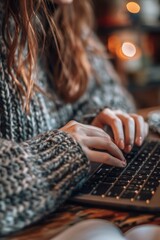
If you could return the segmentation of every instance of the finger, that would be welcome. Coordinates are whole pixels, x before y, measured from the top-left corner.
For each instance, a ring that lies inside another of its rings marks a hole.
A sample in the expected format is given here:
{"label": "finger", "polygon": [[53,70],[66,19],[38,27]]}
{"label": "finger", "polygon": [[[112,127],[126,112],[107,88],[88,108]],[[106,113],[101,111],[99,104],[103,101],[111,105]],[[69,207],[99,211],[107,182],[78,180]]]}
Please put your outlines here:
{"label": "finger", "polygon": [[103,124],[104,125],[109,125],[112,129],[114,137],[114,140],[116,144],[120,149],[124,149],[124,137],[123,126],[121,120],[117,117],[115,113],[109,109],[106,109],[101,112],[100,117],[101,119],[100,120]]}
{"label": "finger", "polygon": [[133,146],[135,139],[135,122],[133,118],[127,114],[123,113],[119,114],[116,115],[121,119],[121,120],[123,124],[124,133],[125,141],[125,150],[126,152],[130,152]]}
{"label": "finger", "polygon": [[78,122],[74,120],[70,120],[65,126],[69,126],[67,127],[72,126],[76,124],[80,124]]}
{"label": "finger", "polygon": [[143,117],[135,114],[131,114],[132,118],[133,117],[135,121],[135,134],[136,132],[135,137],[135,144],[138,144],[136,145],[141,146],[145,136],[145,126],[144,128],[145,123]]}
{"label": "finger", "polygon": [[110,140],[107,139],[109,138],[101,137],[88,137],[83,140],[83,144],[87,146],[88,148],[100,150],[104,150],[111,154],[113,156],[121,160],[121,161],[125,161],[125,159],[120,149]]}
{"label": "finger", "polygon": [[146,123],[145,121],[144,126],[145,137],[148,135],[149,131],[149,126],[147,122]]}
{"label": "finger", "polygon": [[121,167],[125,167],[126,165],[126,163],[122,161],[121,161],[118,159],[107,153],[95,151],[93,150],[87,149],[86,152],[86,154],[90,161],[104,163],[112,166]]}

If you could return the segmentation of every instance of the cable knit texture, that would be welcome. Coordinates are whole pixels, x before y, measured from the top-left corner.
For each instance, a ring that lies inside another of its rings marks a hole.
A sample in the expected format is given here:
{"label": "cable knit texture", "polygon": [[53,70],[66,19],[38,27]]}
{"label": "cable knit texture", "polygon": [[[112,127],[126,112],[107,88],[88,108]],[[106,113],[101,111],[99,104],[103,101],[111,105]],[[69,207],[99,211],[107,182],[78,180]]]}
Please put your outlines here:
{"label": "cable knit texture", "polygon": [[87,119],[88,113],[92,113],[105,106],[126,111],[134,111],[134,106],[128,94],[120,85],[117,81],[111,78],[107,69],[108,64],[107,62],[88,51],[89,58],[93,68],[101,80],[101,84],[98,84],[94,76],[90,79],[87,91],[75,104],[65,104],[59,100],[54,91],[51,87],[46,76],[43,64],[39,64],[38,69],[38,81],[41,88],[48,93],[52,94],[58,100],[52,101],[38,92],[31,101],[30,110],[30,115],[26,115],[23,110],[16,86],[8,74],[6,64],[6,48],[2,38],[2,31],[3,7],[5,0],[0,0],[0,102],[0,234],[6,234],[20,229],[40,219],[57,208],[63,202],[70,196],[74,189],[82,185],[87,177],[89,170],[89,162],[79,144],[75,141],[67,134],[59,130],[55,130],[66,124],[69,120],[74,119],[82,122]]}

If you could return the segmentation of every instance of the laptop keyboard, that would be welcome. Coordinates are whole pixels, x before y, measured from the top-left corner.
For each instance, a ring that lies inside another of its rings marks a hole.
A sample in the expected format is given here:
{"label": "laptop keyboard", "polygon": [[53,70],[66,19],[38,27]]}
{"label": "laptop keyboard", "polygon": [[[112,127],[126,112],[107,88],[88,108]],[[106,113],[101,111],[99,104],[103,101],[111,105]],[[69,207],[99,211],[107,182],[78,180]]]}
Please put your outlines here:
{"label": "laptop keyboard", "polygon": [[160,183],[160,143],[155,142],[150,140],[150,142],[146,142],[140,147],[135,146],[130,153],[125,155],[127,161],[127,165],[126,169],[113,167],[103,164],[101,164],[94,174],[91,175],[81,190],[81,193],[85,194],[89,194],[97,196],[106,197],[111,197],[119,199],[129,199],[132,201],[138,200],[139,201],[145,201],[149,203],[155,192]]}

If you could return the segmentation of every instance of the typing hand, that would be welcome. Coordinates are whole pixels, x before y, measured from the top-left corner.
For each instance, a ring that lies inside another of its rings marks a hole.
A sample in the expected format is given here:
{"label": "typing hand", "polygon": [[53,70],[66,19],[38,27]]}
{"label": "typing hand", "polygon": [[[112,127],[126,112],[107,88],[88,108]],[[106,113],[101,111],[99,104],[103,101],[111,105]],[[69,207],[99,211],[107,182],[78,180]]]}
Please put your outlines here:
{"label": "typing hand", "polygon": [[106,163],[106,164],[119,167],[124,167],[126,166],[126,162],[124,157],[121,151],[117,146],[111,139],[109,135],[103,130],[99,128],[92,126],[81,124],[75,121],[70,121],[70,122],[60,129],[61,130],[71,135],[81,146],[87,157],[90,161]]}
{"label": "typing hand", "polygon": [[107,125],[110,126],[113,132],[113,136],[115,144],[121,149],[125,151],[126,152],[130,152],[134,144],[141,146],[144,140],[148,133],[148,125],[144,120],[142,116],[135,114],[128,114],[123,112],[119,110],[114,110],[114,111],[107,108],[100,112],[95,118],[92,122],[92,125],[98,127],[102,129]]}

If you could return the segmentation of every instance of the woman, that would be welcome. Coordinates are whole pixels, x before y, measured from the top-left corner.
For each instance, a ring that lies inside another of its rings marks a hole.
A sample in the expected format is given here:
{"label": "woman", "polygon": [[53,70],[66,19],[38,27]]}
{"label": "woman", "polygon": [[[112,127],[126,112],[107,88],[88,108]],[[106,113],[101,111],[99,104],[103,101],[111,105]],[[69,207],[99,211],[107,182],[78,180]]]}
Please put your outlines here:
{"label": "woman", "polygon": [[[55,209],[70,196],[73,190],[82,185],[87,177],[89,170],[89,161],[98,161],[118,167],[125,167],[126,162],[121,151],[129,152],[134,144],[141,145],[147,133],[147,126],[142,117],[135,114],[128,114],[124,112],[133,112],[134,106],[128,95],[118,82],[115,75],[108,63],[102,47],[92,32],[91,8],[88,0],[79,1],[65,0],[0,0],[0,47],[0,125],[0,182],[0,233],[5,234],[20,229],[40,219]],[[103,129],[106,125],[112,128],[113,134],[113,140]]]}

